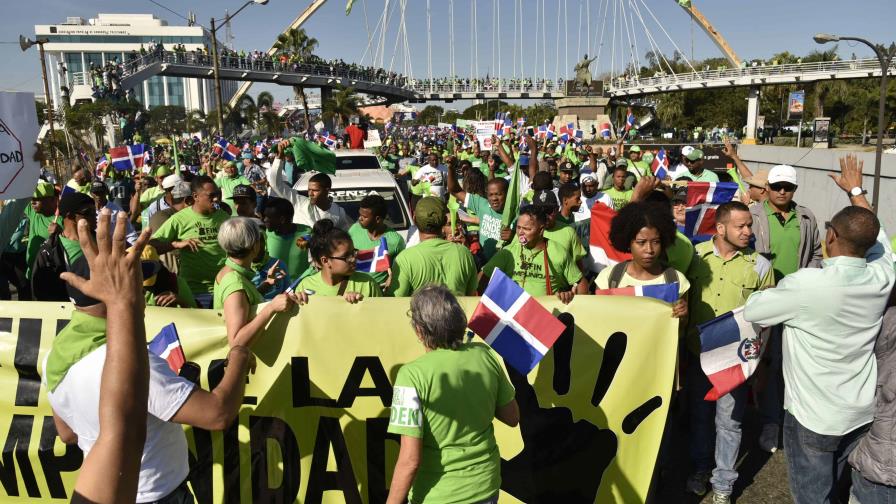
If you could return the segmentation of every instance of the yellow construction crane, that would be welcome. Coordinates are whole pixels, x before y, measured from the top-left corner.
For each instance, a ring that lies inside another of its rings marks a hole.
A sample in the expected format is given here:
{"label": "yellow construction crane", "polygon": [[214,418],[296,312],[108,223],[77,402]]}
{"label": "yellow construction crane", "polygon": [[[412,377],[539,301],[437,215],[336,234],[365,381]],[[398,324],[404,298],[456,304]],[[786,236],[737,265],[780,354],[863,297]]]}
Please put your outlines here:
{"label": "yellow construction crane", "polygon": [[741,61],[727,42],[717,30],[712,25],[707,19],[693,4],[691,0],[676,0],[677,4],[690,15],[692,19],[698,23],[706,34],[712,39],[715,44],[730,62],[736,67],[741,66]]}

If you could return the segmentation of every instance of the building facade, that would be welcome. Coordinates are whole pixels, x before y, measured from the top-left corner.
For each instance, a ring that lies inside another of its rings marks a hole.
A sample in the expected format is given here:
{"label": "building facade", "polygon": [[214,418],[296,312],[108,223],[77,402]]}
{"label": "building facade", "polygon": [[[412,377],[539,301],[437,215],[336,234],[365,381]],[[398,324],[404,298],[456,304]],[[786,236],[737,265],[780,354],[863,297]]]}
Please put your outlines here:
{"label": "building facade", "polygon": [[[206,31],[200,26],[169,26],[167,22],[150,14],[101,14],[95,18],[86,20],[79,17],[69,18],[63,23],[51,25],[35,25],[35,36],[50,40],[44,46],[47,58],[47,69],[54,103],[60,103],[63,85],[69,88],[71,102],[90,99],[93,93],[90,72],[91,65],[102,67],[109,61],[122,62],[159,42],[169,51],[176,44],[183,44],[187,51],[203,48],[210,39]],[[165,105],[182,106],[189,110],[199,109],[206,113],[215,108],[214,80],[178,77],[152,76],[133,89],[134,97],[147,108]],[[239,83],[232,81],[222,81],[222,92],[225,102],[235,93]]]}

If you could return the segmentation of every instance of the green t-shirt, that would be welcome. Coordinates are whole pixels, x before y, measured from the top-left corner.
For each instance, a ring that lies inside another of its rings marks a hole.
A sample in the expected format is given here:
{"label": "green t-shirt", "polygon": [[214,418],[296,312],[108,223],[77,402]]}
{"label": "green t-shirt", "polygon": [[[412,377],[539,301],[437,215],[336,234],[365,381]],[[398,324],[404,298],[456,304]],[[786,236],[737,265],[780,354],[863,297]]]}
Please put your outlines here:
{"label": "green t-shirt", "polygon": [[466,197],[463,205],[473,212],[480,219],[478,239],[485,259],[489,259],[495,254],[498,244],[502,242],[500,237],[502,228],[502,214],[497,212],[492,209],[487,199],[472,193],[466,193]]}
{"label": "green t-shirt", "polygon": [[779,282],[784,276],[796,272],[799,268],[799,250],[801,237],[799,220],[796,210],[792,207],[783,225],[775,214],[774,208],[767,201],[763,203],[769,224],[769,248],[772,255],[771,260],[775,276],[775,281]]}
{"label": "green t-shirt", "polygon": [[[344,293],[353,292],[359,293],[366,297],[382,297],[383,294],[378,282],[368,274],[360,272],[354,272],[348,279]],[[327,296],[339,296],[340,285],[331,286],[324,281],[319,271],[303,279],[296,288],[297,292],[306,289],[314,291],[314,295]]]}
{"label": "green t-shirt", "polygon": [[[547,281],[544,269],[545,262],[544,249],[527,249],[517,240],[512,240],[510,244],[499,250],[493,258],[482,268],[484,276],[489,278],[496,267],[510,277],[528,293],[533,296],[542,296],[547,295]],[[562,244],[546,239],[548,256],[547,260],[549,271],[552,293],[568,290],[572,287],[581,279],[582,275],[573,258]]]}
{"label": "green t-shirt", "polygon": [[[370,238],[367,230],[363,228],[356,222],[349,228],[348,232],[353,242],[354,247],[358,250],[368,250],[375,249],[380,243],[379,239],[374,240]],[[400,253],[405,249],[405,241],[397,232],[391,229],[387,229],[383,236],[386,240],[390,263],[391,265]],[[385,271],[369,273],[379,284],[383,284],[388,278],[388,272]]]}
{"label": "green t-shirt", "polygon": [[397,171],[399,165],[400,157],[392,154],[388,154],[380,158],[380,163],[382,167],[390,172],[393,172]]}
{"label": "green t-shirt", "polygon": [[421,461],[409,497],[410,502],[444,503],[449,502],[480,502],[496,494],[500,488],[500,457],[492,425],[496,409],[506,405],[515,397],[515,391],[497,359],[484,343],[466,343],[456,350],[440,349],[433,350],[402,366],[396,376],[388,432],[422,439]]}
{"label": "green t-shirt", "polygon": [[686,273],[694,256],[694,246],[688,237],[679,231],[676,231],[675,239],[672,245],[666,249],[666,255],[670,266],[682,273]]}
{"label": "green t-shirt", "polygon": [[233,202],[233,194],[234,188],[238,185],[252,185],[251,181],[250,180],[241,175],[233,177],[220,176],[214,180],[221,191],[221,199],[233,209],[233,213],[235,216],[235,206]]}
{"label": "green t-shirt", "polygon": [[629,159],[626,160],[628,164],[628,169],[631,173],[635,174],[636,178],[639,179],[644,176],[652,175],[652,172],[650,168],[649,164],[642,160],[635,162]]}
{"label": "green t-shirt", "polygon": [[196,239],[201,243],[198,251],[194,252],[187,248],[180,250],[180,264],[178,274],[184,278],[194,295],[212,292],[215,278],[225,261],[226,255],[218,243],[217,238],[220,225],[231,216],[221,210],[215,210],[210,216],[202,215],[196,212],[190,207],[186,207],[173,215],[153,234],[152,238],[168,242]]}
{"label": "green t-shirt", "polygon": [[478,285],[476,263],[471,253],[467,248],[440,238],[433,238],[425,240],[401,253],[392,264],[392,280],[388,292],[390,296],[401,297],[410,296],[416,290],[430,283],[442,284],[458,296],[463,296],[476,291]]}
{"label": "green t-shirt", "polygon": [[631,189],[621,191],[612,186],[602,192],[606,194],[612,199],[615,211],[619,210],[630,202],[634,191]]}
{"label": "green t-shirt", "polygon": [[266,231],[266,244],[268,255],[281,261],[281,266],[287,273],[291,281],[298,279],[309,269],[310,264],[307,250],[300,248],[296,243],[297,239],[306,234],[310,233],[311,228],[303,225],[297,225],[297,229],[294,233],[286,235],[280,235],[270,230]]}
{"label": "green t-shirt", "polygon": [[29,234],[27,243],[26,256],[26,278],[31,279],[31,267],[37,255],[38,249],[49,238],[49,225],[57,218],[54,216],[49,216],[36,212],[30,205],[25,207],[25,215],[29,221],[28,229]]}
{"label": "green t-shirt", "polygon": [[686,172],[679,176],[678,176],[676,180],[682,180],[684,179],[697,182],[719,182],[718,175],[714,172],[705,168],[699,175],[693,175],[690,171]]}
{"label": "green t-shirt", "polygon": [[564,250],[566,255],[572,257],[574,262],[582,260],[587,254],[576,232],[575,228],[561,223],[558,221],[553,229],[546,229],[544,232],[544,238],[558,245]]}
{"label": "green t-shirt", "polygon": [[255,273],[250,269],[242,268],[235,264],[228,262],[228,266],[236,269],[225,274],[220,281],[216,281],[214,285],[213,296],[213,309],[218,310],[223,310],[226,299],[233,293],[242,291],[246,295],[249,305],[253,311],[254,317],[254,308],[263,301],[263,297],[252,282],[252,277]]}
{"label": "green t-shirt", "polygon": [[147,207],[153,202],[159,199],[164,196],[164,190],[159,186],[157,185],[152,187],[148,188],[141,193],[139,200],[141,211]]}

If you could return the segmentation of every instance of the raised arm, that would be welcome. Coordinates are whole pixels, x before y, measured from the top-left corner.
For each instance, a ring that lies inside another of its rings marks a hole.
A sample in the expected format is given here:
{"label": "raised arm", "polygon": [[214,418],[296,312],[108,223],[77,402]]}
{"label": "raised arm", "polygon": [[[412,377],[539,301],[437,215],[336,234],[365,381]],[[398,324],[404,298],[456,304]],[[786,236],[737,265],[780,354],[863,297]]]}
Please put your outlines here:
{"label": "raised arm", "polygon": [[732,159],[736,165],[737,171],[741,178],[750,177],[753,173],[739,157],[736,150],[732,144],[729,137],[724,137],[724,144],[723,153]]}
{"label": "raised arm", "polygon": [[446,159],[448,172],[447,183],[447,191],[456,198],[461,203],[465,203],[466,195],[458,181],[456,172],[457,162],[455,156],[450,156]]}
{"label": "raised arm", "polygon": [[510,169],[514,164],[514,162],[511,158],[509,154],[504,150],[503,144],[498,141],[497,136],[493,135],[492,139],[493,151],[497,151],[498,155],[501,159],[504,164]]}

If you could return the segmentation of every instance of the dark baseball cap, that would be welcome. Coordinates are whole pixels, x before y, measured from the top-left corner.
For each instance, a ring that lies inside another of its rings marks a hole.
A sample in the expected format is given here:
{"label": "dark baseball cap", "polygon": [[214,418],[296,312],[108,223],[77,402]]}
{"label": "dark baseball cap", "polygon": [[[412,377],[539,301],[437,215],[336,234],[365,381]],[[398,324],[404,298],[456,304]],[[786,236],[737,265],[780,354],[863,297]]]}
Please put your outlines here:
{"label": "dark baseball cap", "polygon": [[244,198],[255,199],[256,193],[252,186],[241,184],[235,187],[233,191],[232,197],[235,201],[238,198]]}
{"label": "dark baseball cap", "polygon": [[95,202],[89,195],[79,192],[74,192],[63,195],[58,205],[59,213],[63,218],[87,207],[95,208]]}
{"label": "dark baseball cap", "polygon": [[574,167],[572,163],[570,161],[566,161],[559,164],[558,169],[560,171],[570,171],[570,172],[574,171]]}
{"label": "dark baseball cap", "polygon": [[536,192],[533,197],[533,203],[535,206],[546,207],[554,209],[559,208],[559,200],[553,190],[549,189],[545,189]]}
{"label": "dark baseball cap", "polygon": [[98,181],[91,182],[90,193],[95,194],[108,194],[108,188],[104,182]]}

